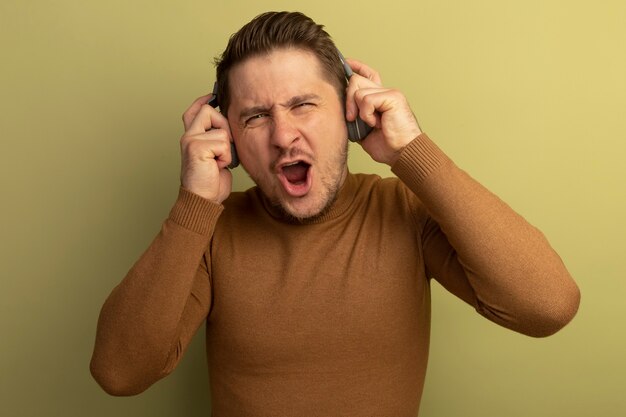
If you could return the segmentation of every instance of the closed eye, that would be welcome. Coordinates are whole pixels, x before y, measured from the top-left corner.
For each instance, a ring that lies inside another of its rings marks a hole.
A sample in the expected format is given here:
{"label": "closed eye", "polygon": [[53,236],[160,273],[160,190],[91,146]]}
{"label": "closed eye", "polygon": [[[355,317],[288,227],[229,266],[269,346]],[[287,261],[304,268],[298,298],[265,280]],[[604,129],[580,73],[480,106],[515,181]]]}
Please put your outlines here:
{"label": "closed eye", "polygon": [[261,124],[263,120],[264,119],[268,117],[268,113],[257,113],[259,114],[255,114],[248,118],[244,121],[246,127],[247,126],[256,126]]}
{"label": "closed eye", "polygon": [[315,107],[316,105],[315,103],[309,102],[303,102],[295,105],[292,109],[297,112],[305,112]]}

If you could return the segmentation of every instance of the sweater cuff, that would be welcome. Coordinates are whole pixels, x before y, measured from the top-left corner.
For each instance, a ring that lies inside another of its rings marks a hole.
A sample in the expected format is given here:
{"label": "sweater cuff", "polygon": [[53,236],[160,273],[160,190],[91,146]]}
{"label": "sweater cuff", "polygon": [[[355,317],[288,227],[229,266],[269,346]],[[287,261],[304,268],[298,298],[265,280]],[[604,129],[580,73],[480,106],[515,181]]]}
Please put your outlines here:
{"label": "sweater cuff", "polygon": [[182,187],[180,187],[177,200],[170,212],[169,219],[185,228],[202,235],[210,235],[224,207],[221,205],[201,197]]}
{"label": "sweater cuff", "polygon": [[428,176],[450,160],[445,154],[425,133],[421,133],[403,149],[398,159],[391,168],[392,172],[406,183],[418,186],[422,184]]}

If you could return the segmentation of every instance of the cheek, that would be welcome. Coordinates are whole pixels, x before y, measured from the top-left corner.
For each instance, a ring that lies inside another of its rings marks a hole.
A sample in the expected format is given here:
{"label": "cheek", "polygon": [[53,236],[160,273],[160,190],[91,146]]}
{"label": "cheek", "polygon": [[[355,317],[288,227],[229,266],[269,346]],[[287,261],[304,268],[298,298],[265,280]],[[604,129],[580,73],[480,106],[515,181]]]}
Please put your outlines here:
{"label": "cheek", "polygon": [[342,140],[347,137],[347,128],[344,114],[338,111],[334,111],[323,114],[318,117],[313,117],[305,122],[303,129],[315,137],[319,137],[323,143],[330,141]]}
{"label": "cheek", "polygon": [[240,134],[235,142],[237,153],[240,161],[248,173],[254,176],[257,176],[264,171],[267,170],[270,163],[269,153],[266,146],[263,146],[263,142],[257,137],[253,135],[247,134],[242,135]]}
{"label": "cheek", "polygon": [[329,124],[328,128],[336,134],[342,134],[347,138],[347,127],[346,123],[345,114],[341,108],[335,108],[332,114],[333,116],[328,118],[328,122]]}
{"label": "cheek", "polygon": [[328,118],[319,133],[321,134],[321,141],[323,144],[323,148],[330,152],[335,153],[337,149],[341,148],[347,139],[348,134],[346,122],[344,118],[332,117],[334,118]]}

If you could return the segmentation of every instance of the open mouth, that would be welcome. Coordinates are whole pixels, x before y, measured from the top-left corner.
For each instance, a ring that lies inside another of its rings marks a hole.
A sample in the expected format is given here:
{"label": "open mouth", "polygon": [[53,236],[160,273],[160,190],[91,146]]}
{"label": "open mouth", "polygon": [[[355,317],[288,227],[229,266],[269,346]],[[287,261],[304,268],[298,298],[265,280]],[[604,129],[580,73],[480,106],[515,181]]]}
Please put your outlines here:
{"label": "open mouth", "polygon": [[302,184],[306,182],[310,165],[302,161],[297,161],[293,163],[286,165],[282,167],[282,172],[285,177],[289,183],[296,185]]}
{"label": "open mouth", "polygon": [[286,192],[293,197],[300,197],[305,195],[309,191],[311,182],[310,179],[310,169],[311,165],[308,163],[300,160],[283,165],[280,169],[280,173],[279,177]]}

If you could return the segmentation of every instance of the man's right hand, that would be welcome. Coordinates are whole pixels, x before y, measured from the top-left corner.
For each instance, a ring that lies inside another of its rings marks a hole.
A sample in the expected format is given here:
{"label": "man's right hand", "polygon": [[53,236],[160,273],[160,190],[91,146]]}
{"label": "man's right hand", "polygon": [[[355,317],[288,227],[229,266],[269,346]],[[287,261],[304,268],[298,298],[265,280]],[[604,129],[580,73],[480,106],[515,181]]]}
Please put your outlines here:
{"label": "man's right hand", "polygon": [[231,192],[232,184],[232,175],[227,167],[231,161],[230,143],[232,138],[227,119],[218,111],[206,103],[212,95],[207,95],[196,99],[183,115],[183,121],[185,128],[185,134],[180,138],[181,154],[181,185],[188,190],[202,197],[217,203],[223,202]]}

